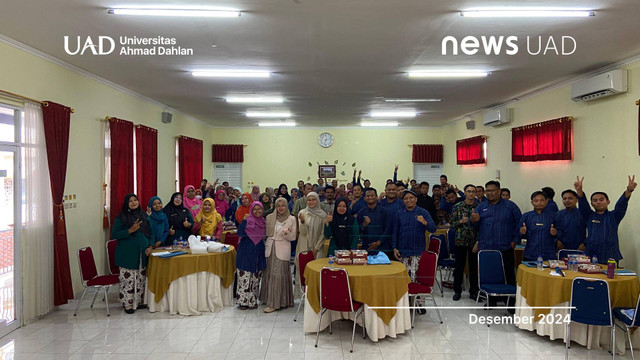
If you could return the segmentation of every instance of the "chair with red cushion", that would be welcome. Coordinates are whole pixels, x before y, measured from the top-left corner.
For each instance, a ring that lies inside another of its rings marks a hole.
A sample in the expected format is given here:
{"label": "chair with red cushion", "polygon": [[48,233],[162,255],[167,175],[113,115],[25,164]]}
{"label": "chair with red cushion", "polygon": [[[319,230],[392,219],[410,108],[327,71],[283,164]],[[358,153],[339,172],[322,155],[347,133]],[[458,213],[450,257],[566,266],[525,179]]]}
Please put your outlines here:
{"label": "chair with red cushion", "polygon": [[[429,235],[429,245],[427,250],[439,256],[440,254],[442,243],[445,238],[445,235],[438,235],[433,234]],[[443,296],[443,289],[442,284],[437,281],[437,279],[436,278],[435,283],[438,287],[441,293],[442,298]]]}
{"label": "chair with red cushion", "polygon": [[298,308],[294,317],[294,321],[297,321],[297,317],[301,308],[301,306],[304,302],[306,298],[306,284],[304,276],[305,269],[308,262],[315,260],[315,257],[312,251],[306,251],[298,254],[298,261],[300,272],[300,277],[301,287],[303,292]]}
{"label": "chair with red cushion", "polygon": [[416,282],[412,282],[408,285],[409,291],[409,296],[414,298],[414,306],[412,312],[412,319],[411,323],[413,327],[418,298],[422,298],[426,302],[426,298],[430,297],[436,309],[437,314],[441,324],[443,323],[439,310],[437,308],[437,304],[432,293],[437,269],[437,256],[435,253],[428,251],[424,251],[421,256],[416,274]]}
{"label": "chair with red cushion", "polygon": [[352,300],[347,270],[341,268],[325,267],[321,270],[320,279],[320,304],[321,310],[319,314],[318,328],[315,347],[318,346],[319,335],[322,317],[325,312],[329,311],[329,330],[332,334],[331,323],[331,311],[346,312],[354,312],[354,320],[351,344],[351,352],[353,352],[353,348],[355,333],[358,315],[362,314],[362,320],[363,338],[366,338],[364,307],[363,303]]}
{"label": "chair with red cushion", "polygon": [[115,251],[117,243],[117,240],[109,240],[106,244],[107,255],[108,257],[109,270],[111,275],[119,275],[119,268],[115,263]]}
{"label": "chair with red cushion", "polygon": [[[108,291],[110,287],[119,283],[119,276],[111,274],[109,275],[98,275],[91,247],[85,247],[78,250],[78,260],[82,284],[85,288],[74,312],[74,316],[76,316],[81,302],[89,289],[95,290],[94,298],[91,305],[92,308],[96,297],[96,296],[100,291],[104,292],[105,299],[108,299]],[[110,316],[110,311],[108,301],[107,302],[107,316]]]}

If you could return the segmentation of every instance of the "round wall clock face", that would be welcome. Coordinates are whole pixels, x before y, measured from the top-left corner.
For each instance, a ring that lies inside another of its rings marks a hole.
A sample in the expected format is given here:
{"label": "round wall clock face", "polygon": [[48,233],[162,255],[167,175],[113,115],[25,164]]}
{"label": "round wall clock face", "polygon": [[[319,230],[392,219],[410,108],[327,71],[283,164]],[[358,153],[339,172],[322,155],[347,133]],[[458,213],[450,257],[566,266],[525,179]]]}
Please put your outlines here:
{"label": "round wall clock face", "polygon": [[333,144],[334,140],[333,136],[329,133],[328,132],[324,132],[318,136],[318,141],[319,145],[325,148],[329,147]]}

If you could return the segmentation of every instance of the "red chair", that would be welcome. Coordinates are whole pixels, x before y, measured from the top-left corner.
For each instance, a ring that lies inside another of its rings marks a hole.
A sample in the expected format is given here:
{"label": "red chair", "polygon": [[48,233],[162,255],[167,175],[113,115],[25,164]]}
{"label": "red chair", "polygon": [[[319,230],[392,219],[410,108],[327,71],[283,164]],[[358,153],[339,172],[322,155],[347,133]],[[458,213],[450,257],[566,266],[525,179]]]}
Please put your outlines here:
{"label": "red chair", "polygon": [[109,269],[111,275],[119,275],[119,268],[115,263],[115,253],[117,242],[117,240],[109,240],[106,244],[107,255],[108,259]]}
{"label": "red chair", "polygon": [[236,234],[227,233],[226,235],[225,233],[225,239],[224,243],[228,245],[233,245],[237,252],[239,240],[239,236]]}
{"label": "red chair", "polygon": [[[437,257],[440,253],[441,248],[442,240],[439,236],[432,234],[430,235],[429,236],[429,245],[427,250],[437,255]],[[438,287],[441,293],[442,298],[443,296],[443,289],[442,284],[439,283],[436,278],[435,284],[439,286]]]}
{"label": "red chair", "polygon": [[306,251],[298,254],[298,261],[300,272],[300,284],[303,291],[302,297],[301,297],[299,305],[294,318],[294,321],[297,321],[297,317],[301,308],[301,306],[304,302],[306,298],[306,284],[304,276],[305,269],[307,264],[311,261],[315,260],[315,257],[312,251]]}
{"label": "red chair", "polygon": [[[82,284],[85,288],[75,310],[74,315],[75,317],[77,315],[78,309],[88,289],[95,290],[94,298],[91,305],[92,308],[97,295],[101,290],[104,291],[105,299],[108,299],[108,291],[110,287],[119,283],[119,275],[98,275],[91,247],[85,247],[78,250],[78,260]],[[107,302],[107,316],[110,316],[110,311],[108,301]]]}
{"label": "red chair", "polygon": [[413,328],[418,298],[422,298],[425,302],[427,297],[430,297],[436,309],[437,314],[441,324],[443,323],[439,310],[437,308],[437,304],[432,293],[437,269],[437,256],[435,253],[428,251],[424,251],[421,256],[416,274],[416,282],[411,282],[408,286],[409,292],[409,296],[414,298],[414,304],[412,312],[412,319],[411,323]]}
{"label": "red chair", "polygon": [[329,330],[332,334],[331,323],[331,311],[348,312],[355,312],[350,353],[353,352],[353,348],[357,318],[361,313],[363,317],[362,322],[363,338],[366,338],[364,307],[363,303],[352,300],[347,270],[341,268],[325,267],[321,270],[320,279],[320,304],[321,310],[319,314],[318,328],[315,347],[318,346],[319,335],[322,317],[325,312],[329,310]]}

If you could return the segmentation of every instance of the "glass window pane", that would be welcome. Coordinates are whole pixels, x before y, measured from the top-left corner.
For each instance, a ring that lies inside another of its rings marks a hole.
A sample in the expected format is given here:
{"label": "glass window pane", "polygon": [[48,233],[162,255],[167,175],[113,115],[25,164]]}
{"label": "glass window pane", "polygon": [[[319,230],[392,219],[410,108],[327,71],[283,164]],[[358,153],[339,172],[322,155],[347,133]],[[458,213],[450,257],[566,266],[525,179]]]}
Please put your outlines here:
{"label": "glass window pane", "polygon": [[10,108],[2,107],[0,105],[0,141],[13,142],[15,141],[15,131],[14,127],[15,123],[14,110]]}

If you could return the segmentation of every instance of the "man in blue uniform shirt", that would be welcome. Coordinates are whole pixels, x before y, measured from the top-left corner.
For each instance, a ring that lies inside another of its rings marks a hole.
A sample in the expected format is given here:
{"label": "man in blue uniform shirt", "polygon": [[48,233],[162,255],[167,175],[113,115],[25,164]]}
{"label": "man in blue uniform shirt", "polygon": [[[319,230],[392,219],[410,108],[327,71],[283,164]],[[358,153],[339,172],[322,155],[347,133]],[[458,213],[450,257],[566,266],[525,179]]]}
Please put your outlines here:
{"label": "man in blue uniform shirt", "polygon": [[524,255],[524,259],[536,261],[539,255],[545,260],[556,259],[556,241],[555,236],[551,234],[555,212],[548,208],[548,199],[546,195],[543,191],[537,191],[531,194],[531,200],[534,210],[524,213],[519,222],[521,224],[520,233],[522,239],[527,239]]}
{"label": "man in blue uniform shirt", "polygon": [[584,251],[586,248],[585,242],[586,236],[586,222],[577,207],[578,200],[578,196],[576,192],[568,189],[562,192],[562,201],[565,208],[557,212],[554,219],[554,226],[551,230],[551,234],[556,236],[557,240],[557,249],[567,249]]}
{"label": "man in blue uniform shirt", "polygon": [[362,249],[366,249],[370,252],[374,252],[376,255],[379,250],[391,255],[391,244],[392,220],[393,216],[389,214],[387,210],[377,204],[377,193],[376,188],[366,188],[364,197],[366,206],[359,211],[357,215],[357,220],[360,232],[360,237],[362,241]]}
{"label": "man in blue uniform shirt", "polygon": [[583,180],[578,177],[574,185],[578,195],[579,209],[587,224],[588,236],[586,240],[586,251],[589,256],[597,256],[599,263],[606,263],[610,257],[618,262],[623,258],[619,248],[618,227],[626,213],[630,196],[637,186],[634,175],[633,177],[629,176],[627,188],[618,200],[612,212],[607,209],[610,202],[607,194],[603,192],[596,192],[591,195],[591,204],[595,211],[591,209],[583,191]]}
{"label": "man in blue uniform shirt", "polygon": [[391,182],[386,184],[385,189],[385,197],[379,201],[378,205],[384,207],[388,211],[390,215],[395,216],[395,213],[405,208],[403,202],[398,196],[396,183]]}

